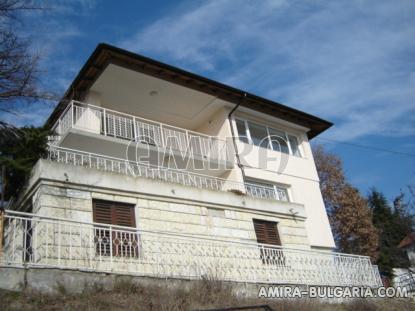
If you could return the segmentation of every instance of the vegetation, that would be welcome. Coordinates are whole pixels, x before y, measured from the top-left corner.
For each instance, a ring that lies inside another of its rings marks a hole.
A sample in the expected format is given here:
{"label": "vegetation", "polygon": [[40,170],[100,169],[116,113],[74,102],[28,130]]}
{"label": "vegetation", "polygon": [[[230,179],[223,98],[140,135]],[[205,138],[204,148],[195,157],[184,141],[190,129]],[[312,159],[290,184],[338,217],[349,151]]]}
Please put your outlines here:
{"label": "vegetation", "polygon": [[5,193],[5,199],[6,201],[13,197],[16,197],[19,192],[25,184],[30,175],[31,170],[38,159],[46,154],[48,140],[49,130],[39,127],[25,127],[17,129],[15,128],[0,128],[0,143],[1,147],[0,156],[0,166],[6,167],[4,185]]}
{"label": "vegetation", "polygon": [[174,311],[203,310],[241,306],[268,305],[275,311],[327,311],[331,310],[338,311],[405,311],[413,310],[413,303],[406,299],[402,300],[394,299],[372,300],[355,300],[349,303],[325,303],[318,300],[301,300],[257,299],[238,296],[228,284],[207,280],[194,283],[188,289],[173,287],[168,287],[165,283],[157,286],[153,285],[136,285],[130,281],[119,282],[112,290],[105,290],[98,285],[88,289],[84,289],[81,294],[71,294],[65,291],[65,287],[60,287],[56,294],[43,294],[31,291],[20,293],[0,291],[0,299],[3,311],[16,310],[73,310],[77,311],[88,310],[118,310],[127,311],[131,310],[160,311]]}
{"label": "vegetation", "polygon": [[347,181],[344,173],[341,159],[337,156],[324,150],[323,146],[317,146],[313,151],[317,169],[320,180],[320,187],[337,247],[342,252],[365,255],[369,256],[375,261],[377,257],[379,240],[378,231],[372,221],[372,212],[368,207],[366,199],[360,194],[358,190]]}
{"label": "vegetation", "polygon": [[[397,247],[403,238],[414,230],[415,224],[414,217],[411,213],[414,203],[407,202],[403,193],[396,197],[392,207],[381,192],[373,188],[365,199],[346,179],[343,169],[341,159],[337,156],[328,152],[321,146],[316,146],[313,151],[319,176],[322,193],[337,247],[342,252],[372,256],[373,261],[377,263],[382,274],[389,278],[393,278],[393,268],[406,268],[409,264],[406,254]],[[413,188],[409,187],[410,191],[413,195]]]}
{"label": "vegetation", "polygon": [[[40,72],[38,68],[39,55],[34,54],[30,47],[30,41],[22,36],[18,31],[16,26],[21,22],[20,15],[23,11],[38,9],[40,8],[33,6],[32,1],[22,0],[0,0],[0,98],[0,112],[14,113],[16,107],[19,103],[28,102],[41,99],[53,99],[53,95],[43,91],[39,88],[39,78]],[[0,121],[0,126],[6,126],[5,121]]]}
{"label": "vegetation", "polygon": [[377,263],[384,275],[390,278],[393,277],[392,269],[397,267],[404,268],[409,267],[409,262],[405,253],[397,247],[400,242],[406,235],[412,231],[414,223],[414,219],[412,215],[409,214],[409,204],[404,202],[404,195],[402,194],[397,197],[394,201],[394,206],[391,207],[384,195],[373,187],[368,196],[368,200],[369,206],[373,212],[373,222],[379,233],[379,254]]}

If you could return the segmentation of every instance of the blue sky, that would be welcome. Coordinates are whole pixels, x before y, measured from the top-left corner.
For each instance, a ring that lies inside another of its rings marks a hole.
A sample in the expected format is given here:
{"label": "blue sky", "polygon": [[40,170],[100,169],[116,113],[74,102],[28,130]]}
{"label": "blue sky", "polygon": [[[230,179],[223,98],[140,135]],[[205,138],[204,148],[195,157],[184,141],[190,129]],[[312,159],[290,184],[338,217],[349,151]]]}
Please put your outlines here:
{"label": "blue sky", "polygon": [[[106,42],[142,54],[325,118],[335,123],[335,126],[315,140],[324,144],[344,160],[345,169],[350,181],[365,194],[374,185],[391,199],[409,184],[415,185],[415,156],[407,156],[359,148],[323,140],[325,138],[415,154],[415,0],[340,1],[286,1],[282,0],[268,1],[218,0],[210,1],[102,1],[74,0],[45,2],[49,9],[41,12],[27,12],[19,30],[25,36],[32,38],[34,51],[41,53],[42,87],[63,94],[82,65],[99,42]],[[40,104],[34,107],[21,109],[17,115],[1,115],[0,117],[18,124],[42,124],[52,109],[53,104]]]}

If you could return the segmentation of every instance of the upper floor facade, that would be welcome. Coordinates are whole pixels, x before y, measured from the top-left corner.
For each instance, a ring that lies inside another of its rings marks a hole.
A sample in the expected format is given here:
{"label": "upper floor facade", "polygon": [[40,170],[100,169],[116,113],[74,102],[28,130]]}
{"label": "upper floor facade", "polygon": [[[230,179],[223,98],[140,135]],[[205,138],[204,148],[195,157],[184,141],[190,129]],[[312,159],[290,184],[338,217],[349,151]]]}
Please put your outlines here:
{"label": "upper floor facade", "polygon": [[309,140],[330,127],[331,123],[308,114],[153,60],[101,43],[90,57],[47,122],[57,135],[50,147],[50,158],[66,163],[91,166],[111,171],[135,174],[207,189],[232,192],[237,195],[246,195],[259,199],[280,201],[294,218],[299,206],[304,210],[308,240],[311,247],[318,249],[334,249],[334,243],[320,191],[318,177],[310,146]]}

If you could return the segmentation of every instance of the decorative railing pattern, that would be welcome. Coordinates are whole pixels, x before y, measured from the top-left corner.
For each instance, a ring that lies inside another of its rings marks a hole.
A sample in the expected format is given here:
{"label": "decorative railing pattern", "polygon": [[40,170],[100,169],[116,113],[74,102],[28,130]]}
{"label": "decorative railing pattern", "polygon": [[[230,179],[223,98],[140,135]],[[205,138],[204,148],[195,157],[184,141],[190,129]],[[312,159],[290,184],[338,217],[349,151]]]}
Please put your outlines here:
{"label": "decorative railing pattern", "polygon": [[294,249],[269,245],[217,239],[170,233],[145,231],[133,228],[47,217],[38,215],[11,211],[6,211],[4,236],[5,242],[4,252],[0,258],[1,264],[66,268],[105,272],[123,272],[134,275],[195,279],[208,278],[231,281],[259,283],[349,286],[381,286],[368,257],[318,251]]}
{"label": "decorative railing pattern", "polygon": [[394,286],[396,287],[407,288],[405,289],[409,292],[415,292],[415,273],[414,273],[410,271],[408,272],[400,275],[394,278]]}
{"label": "decorative railing pattern", "polygon": [[176,183],[186,186],[190,186],[217,191],[230,191],[248,195],[256,198],[277,200],[284,199],[280,197],[274,188],[246,183],[242,183],[211,176],[189,172],[184,170],[179,170],[140,163],[102,155],[75,150],[50,145],[48,153],[48,159],[52,161],[67,164],[92,168],[122,174],[160,180],[167,182]]}
{"label": "decorative railing pattern", "polygon": [[58,135],[62,136],[66,134],[70,128],[75,128],[103,135],[131,141],[144,143],[156,146],[162,150],[174,150],[179,151],[182,155],[192,157],[197,156],[204,159],[227,160],[227,146],[226,141],[215,137],[165,124],[104,108],[76,101],[71,101],[56,123],[53,128]]}

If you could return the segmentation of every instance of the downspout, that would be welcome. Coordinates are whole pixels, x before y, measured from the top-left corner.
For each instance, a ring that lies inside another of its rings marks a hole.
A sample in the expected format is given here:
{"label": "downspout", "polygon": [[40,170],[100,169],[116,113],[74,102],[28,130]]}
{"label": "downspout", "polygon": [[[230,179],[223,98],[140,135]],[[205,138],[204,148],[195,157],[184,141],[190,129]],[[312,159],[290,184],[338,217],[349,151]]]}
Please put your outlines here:
{"label": "downspout", "polygon": [[240,158],[236,141],[236,139],[232,122],[232,115],[238,108],[246,97],[247,95],[248,94],[244,93],[242,98],[230,112],[228,115],[228,118],[231,130],[232,139],[238,167],[241,169],[242,177],[243,177],[243,181],[245,184],[246,177],[243,165],[242,164]]}

